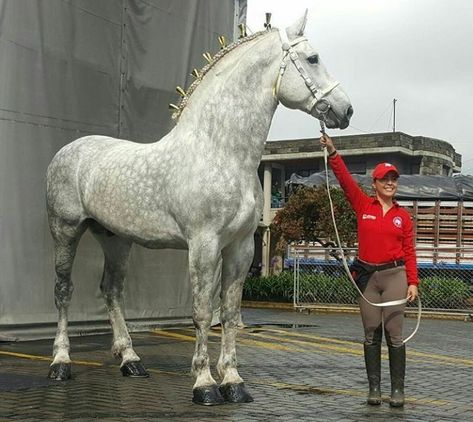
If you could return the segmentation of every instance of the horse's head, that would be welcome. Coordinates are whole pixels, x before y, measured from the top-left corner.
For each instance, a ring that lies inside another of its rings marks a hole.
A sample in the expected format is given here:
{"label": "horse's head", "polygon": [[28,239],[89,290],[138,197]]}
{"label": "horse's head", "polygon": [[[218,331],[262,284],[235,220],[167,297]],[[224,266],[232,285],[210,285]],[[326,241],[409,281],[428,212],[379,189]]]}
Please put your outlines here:
{"label": "horse's head", "polygon": [[275,93],[279,101],[287,107],[293,109],[300,109],[325,122],[327,127],[345,129],[349,124],[353,111],[349,98],[336,80],[331,77],[322,63],[318,53],[312,48],[303,34],[307,19],[307,10],[303,17],[298,20],[288,28],[279,30],[283,57],[275,89]]}

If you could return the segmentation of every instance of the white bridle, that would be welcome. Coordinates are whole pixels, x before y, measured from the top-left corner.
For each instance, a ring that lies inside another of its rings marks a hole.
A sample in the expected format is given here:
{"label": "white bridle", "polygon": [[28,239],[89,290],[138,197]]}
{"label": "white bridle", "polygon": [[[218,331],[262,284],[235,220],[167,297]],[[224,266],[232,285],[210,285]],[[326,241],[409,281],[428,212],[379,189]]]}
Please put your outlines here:
{"label": "white bridle", "polygon": [[[278,100],[278,97],[281,81],[287,66],[287,57],[289,57],[303,79],[306,85],[314,97],[309,106],[308,113],[311,113],[313,109],[319,101],[339,85],[339,81],[334,81],[322,90],[317,87],[312,80],[307,72],[302,65],[297,52],[292,47],[308,39],[304,37],[299,37],[289,42],[285,29],[278,29],[282,44],[283,56],[274,90],[274,95]],[[327,112],[331,104],[327,104],[328,108],[323,111],[323,115]]]}

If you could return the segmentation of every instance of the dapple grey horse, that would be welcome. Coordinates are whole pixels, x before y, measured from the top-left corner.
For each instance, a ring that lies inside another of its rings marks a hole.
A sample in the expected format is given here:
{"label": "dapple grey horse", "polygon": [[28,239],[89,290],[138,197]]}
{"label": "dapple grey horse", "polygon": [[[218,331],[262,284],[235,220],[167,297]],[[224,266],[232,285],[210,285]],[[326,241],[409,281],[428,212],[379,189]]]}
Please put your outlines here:
{"label": "dapple grey horse", "polygon": [[[55,300],[59,317],[49,378],[62,380],[71,376],[70,344],[68,337],[68,308],[72,293],[71,270],[79,239],[88,227],[103,248],[105,259],[101,288],[113,331],[112,353],[120,359],[122,374],[130,376],[148,376],[133,347],[120,305],[132,242],[150,248],[171,248],[188,250],[189,270],[193,296],[193,319],[196,330],[196,342],[191,371],[196,379],[193,389],[193,401],[202,404],[219,404],[225,402],[248,402],[253,400],[237,370],[236,343],[243,284],[254,255],[254,234],[262,213],[262,191],[257,172],[273,115],[279,102],[290,108],[302,110],[324,121],[328,128],[347,127],[353,111],[347,95],[326,70],[317,53],[303,36],[307,13],[286,30],[269,29],[241,39],[222,50],[202,71],[181,102],[176,126],[164,137],[155,143],[143,144],[102,136],[83,137],[63,147],[51,161],[47,175],[47,206],[50,226],[55,248]],[[216,287],[214,280],[221,282],[221,316],[222,330],[221,353],[216,366],[222,383],[217,384],[210,371],[207,343],[212,314],[211,296]]]}

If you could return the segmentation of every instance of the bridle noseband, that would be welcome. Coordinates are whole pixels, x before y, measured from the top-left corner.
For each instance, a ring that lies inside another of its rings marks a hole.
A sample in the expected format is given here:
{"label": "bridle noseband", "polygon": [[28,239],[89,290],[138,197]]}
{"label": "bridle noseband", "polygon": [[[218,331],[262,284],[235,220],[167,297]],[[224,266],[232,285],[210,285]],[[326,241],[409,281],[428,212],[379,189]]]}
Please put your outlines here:
{"label": "bridle noseband", "polygon": [[[278,29],[282,44],[283,56],[274,90],[274,94],[277,100],[279,101],[278,97],[281,81],[287,66],[287,57],[289,56],[292,62],[303,79],[306,85],[314,97],[310,104],[308,112],[310,114],[318,102],[340,84],[337,80],[328,85],[328,87],[323,90],[318,89],[303,66],[296,51],[292,47],[304,41],[307,41],[307,38],[301,36],[289,42],[285,29]],[[320,114],[326,114],[330,108],[330,104],[326,103],[328,107]]]}

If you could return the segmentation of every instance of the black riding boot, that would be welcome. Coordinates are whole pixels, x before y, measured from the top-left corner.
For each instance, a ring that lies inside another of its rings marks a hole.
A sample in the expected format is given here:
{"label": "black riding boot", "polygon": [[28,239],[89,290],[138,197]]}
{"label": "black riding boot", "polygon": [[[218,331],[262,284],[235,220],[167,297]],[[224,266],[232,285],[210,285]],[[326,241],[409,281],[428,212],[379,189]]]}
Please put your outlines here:
{"label": "black riding boot", "polygon": [[391,393],[390,406],[395,407],[400,407],[404,406],[404,385],[406,361],[406,356],[405,345],[398,347],[388,346],[391,381]]}
{"label": "black riding boot", "polygon": [[381,343],[375,343],[373,344],[364,344],[364,351],[365,363],[369,385],[369,392],[367,400],[367,403],[371,405],[377,405],[381,404],[380,376],[381,370]]}

